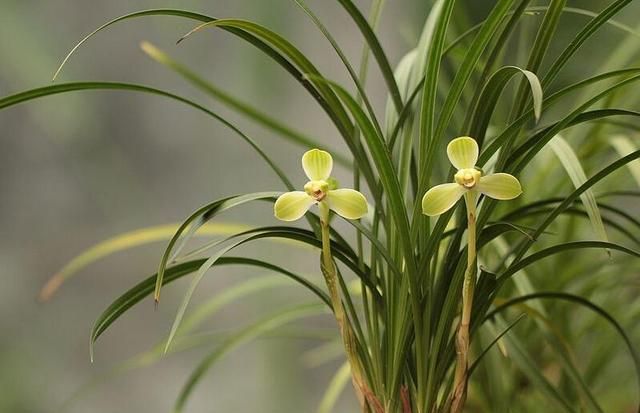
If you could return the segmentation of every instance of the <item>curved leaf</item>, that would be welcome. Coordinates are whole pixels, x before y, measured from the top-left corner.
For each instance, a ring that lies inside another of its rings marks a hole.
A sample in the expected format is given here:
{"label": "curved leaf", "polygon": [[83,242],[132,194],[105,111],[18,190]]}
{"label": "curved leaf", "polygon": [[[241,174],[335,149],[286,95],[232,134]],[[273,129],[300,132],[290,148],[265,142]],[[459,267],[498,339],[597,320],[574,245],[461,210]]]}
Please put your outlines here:
{"label": "curved leaf", "polygon": [[0,98],[0,109],[1,109],[38,98],[67,92],[85,90],[122,90],[142,92],[166,97],[183,103],[212,117],[220,122],[235,133],[251,146],[264,160],[277,175],[290,191],[294,188],[286,176],[281,170],[260,147],[256,142],[224,118],[212,111],[198,104],[187,99],[167,92],[142,85],[116,82],[75,82],[38,88],[12,95]]}
{"label": "curved leaf", "polygon": [[[323,35],[329,42],[347,70],[357,89],[359,96],[363,101],[372,120],[377,124],[375,112],[368,97],[361,80],[353,68],[346,56],[329,30],[324,26],[320,20],[306,4],[303,0],[293,0],[310,18]],[[368,25],[366,26],[371,30]]]}
{"label": "curved leaf", "polygon": [[181,244],[177,246],[174,257],[178,254],[190,236],[209,219],[218,214],[224,211],[244,204],[255,200],[270,199],[277,197],[280,193],[276,192],[262,192],[231,197],[215,201],[200,208],[190,215],[180,226],[170,241],[166,248],[159,265],[158,274],[154,296],[154,301],[159,302],[160,290],[163,283],[164,272],[176,245],[181,236],[189,229],[187,235]]}
{"label": "curved leaf", "polygon": [[[101,313],[94,324],[91,332],[90,345],[91,360],[93,358],[93,346],[96,341],[109,327],[114,322],[130,308],[154,292],[157,275],[154,274],[136,285],[119,297]],[[321,299],[331,309],[330,299],[320,288],[301,277],[276,265],[260,260],[241,257],[221,257],[212,266],[239,265],[254,266],[273,271],[281,274],[292,279],[306,288]],[[167,284],[183,277],[196,271],[205,263],[207,259],[200,259],[183,263],[167,268],[162,284]]]}
{"label": "curved leaf", "polygon": [[549,86],[557,76],[566,63],[591,36],[603,25],[610,20],[612,16],[616,14],[631,2],[631,0],[615,0],[583,28],[570,43],[569,45],[553,63],[544,78],[542,82],[545,88]]}
{"label": "curved leaf", "polygon": [[640,252],[635,251],[615,243],[599,241],[574,241],[552,246],[532,254],[518,261],[511,265],[502,273],[498,279],[499,284],[504,283],[508,278],[512,276],[520,270],[546,257],[565,251],[579,249],[607,249],[619,251],[627,254],[633,256],[640,258]]}
{"label": "curved leaf", "polygon": [[277,119],[273,118],[250,104],[242,101],[217,87],[196,74],[185,66],[176,61],[164,52],[148,42],[142,42],[140,48],[154,60],[176,72],[193,85],[224,104],[260,124],[274,131],[283,137],[292,142],[307,148],[319,148],[328,150],[333,153],[336,161],[344,166],[350,166],[351,162],[341,154],[324,146],[319,139],[307,136],[302,132],[294,130]]}
{"label": "curved leaf", "polygon": [[380,44],[376,35],[364,16],[360,12],[351,0],[337,0],[351,16],[363,35],[371,50],[379,66],[386,84],[396,108],[399,113],[402,107],[402,101],[398,87],[389,62]]}
{"label": "curved leaf", "polygon": [[[551,148],[560,161],[563,167],[569,176],[576,189],[587,181],[587,177],[576,154],[568,143],[559,134],[548,143]],[[582,202],[592,224],[593,229],[599,240],[604,241],[608,241],[607,235],[597,203],[592,189],[588,189],[579,196]]]}
{"label": "curved leaf", "polygon": [[499,342],[501,338],[509,332],[519,322],[527,315],[524,313],[519,316],[513,321],[496,336],[482,351],[473,362],[469,368],[468,373],[470,377],[483,358],[493,346]]}
{"label": "curved leaf", "polygon": [[349,381],[351,374],[350,366],[348,362],[344,362],[334,375],[326,389],[318,408],[317,413],[331,413],[334,411],[334,407],[340,395],[343,391]]}
{"label": "curved leaf", "polygon": [[[497,102],[509,81],[517,74],[522,74],[529,83],[533,98],[533,109],[535,121],[538,121],[542,113],[543,95],[542,88],[539,79],[534,73],[515,66],[505,66],[496,71],[489,79],[482,89],[473,111],[478,114],[473,119],[470,129],[469,135],[475,137],[484,137]],[[480,111],[480,107],[485,109]]]}
{"label": "curved leaf", "polygon": [[[259,49],[281,66],[303,86],[325,111],[346,141],[355,157],[371,190],[379,196],[375,178],[370,169],[367,158],[361,153],[351,140],[353,127],[340,104],[334,96],[328,95],[329,101],[307,80],[297,68],[270,45],[246,30],[246,28],[230,27],[230,25],[220,24],[222,29],[246,41]],[[127,14],[114,19],[102,25],[88,35],[75,45],[65,58],[56,72],[55,79],[69,59],[78,49],[82,45],[96,34],[114,24],[125,20],[149,16],[173,16],[182,17],[206,23],[214,23],[217,19],[202,14],[176,9],[151,9]],[[307,59],[284,39],[265,29],[261,34],[266,34],[268,39],[275,41],[277,46],[284,46],[284,50],[290,53],[290,57],[297,59],[295,64],[301,64],[305,73],[311,72],[316,68],[311,68],[304,63],[310,64]]]}
{"label": "curved leaf", "polygon": [[182,389],[174,408],[175,413],[182,412],[188,398],[200,380],[217,361],[227,353],[242,344],[270,331],[294,320],[311,316],[322,314],[324,307],[313,304],[289,308],[283,311],[279,311],[272,315],[270,315],[247,327],[223,342],[216,349],[203,359],[196,369],[191,375]]}
{"label": "curved leaf", "polygon": [[[39,300],[44,301],[49,300],[61,286],[67,280],[92,263],[117,252],[154,242],[169,240],[179,227],[178,223],[149,227],[123,233],[103,241],[82,252],[71,260],[48,280],[39,293]],[[248,227],[240,224],[220,223],[216,224],[204,224],[197,235],[199,236],[228,235],[249,229]]]}
{"label": "curved leaf", "polygon": [[[640,73],[640,68],[633,68],[617,70],[593,76],[568,86],[544,98],[542,108],[543,111],[555,104],[562,98],[575,91],[583,89],[596,83],[604,81],[613,78],[627,75],[632,76]],[[514,121],[503,131],[481,152],[477,166],[484,166],[488,160],[492,157],[505,142],[512,138],[514,133],[519,130],[522,126],[532,118],[533,111],[532,109],[522,114],[519,118]],[[586,108],[595,103],[598,100],[590,101]],[[582,110],[576,112],[577,114],[582,113]],[[599,95],[598,99],[605,97]]]}
{"label": "curved leaf", "polygon": [[[610,324],[622,338],[630,353],[638,380],[637,388],[640,395],[640,356],[635,347],[633,342],[618,322],[606,311],[592,302],[582,297],[573,294],[561,292],[539,292],[518,297],[511,299],[497,307],[485,316],[484,321],[488,320],[505,310],[517,304],[536,299],[550,299],[568,301],[584,307],[594,312],[600,316]],[[640,411],[640,402],[638,406],[638,411]]]}

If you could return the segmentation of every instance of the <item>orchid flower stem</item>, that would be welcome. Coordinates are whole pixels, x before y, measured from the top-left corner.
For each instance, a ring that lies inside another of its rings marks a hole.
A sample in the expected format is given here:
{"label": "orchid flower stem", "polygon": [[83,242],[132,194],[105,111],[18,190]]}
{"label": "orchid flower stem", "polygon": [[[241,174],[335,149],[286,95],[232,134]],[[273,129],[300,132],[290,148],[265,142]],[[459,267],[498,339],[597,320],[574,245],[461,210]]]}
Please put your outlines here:
{"label": "orchid flower stem", "polygon": [[467,231],[468,240],[467,245],[467,266],[464,277],[462,293],[462,313],[456,339],[457,362],[454,379],[454,385],[451,400],[451,413],[457,413],[462,411],[466,399],[468,374],[468,357],[470,342],[469,328],[471,319],[471,315],[476,277],[476,238],[477,234],[476,223],[476,196],[474,191],[468,191],[464,196],[467,213],[468,230]]}
{"label": "orchid flower stem", "polygon": [[319,203],[322,240],[322,259],[321,263],[322,271],[329,293],[334,313],[344,345],[346,353],[351,369],[352,379],[356,394],[362,408],[363,413],[368,411],[366,406],[365,397],[365,391],[367,388],[363,378],[362,370],[356,346],[355,337],[350,325],[346,317],[344,309],[338,288],[338,278],[334,262],[332,257],[330,244],[329,217],[329,207],[324,202]]}

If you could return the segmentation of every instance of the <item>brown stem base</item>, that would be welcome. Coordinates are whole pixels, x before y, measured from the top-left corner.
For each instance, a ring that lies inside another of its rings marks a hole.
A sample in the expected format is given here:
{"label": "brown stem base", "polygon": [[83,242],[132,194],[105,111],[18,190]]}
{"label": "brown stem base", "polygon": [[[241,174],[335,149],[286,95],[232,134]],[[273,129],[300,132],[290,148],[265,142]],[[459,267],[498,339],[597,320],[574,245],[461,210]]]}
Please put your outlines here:
{"label": "brown stem base", "polygon": [[468,373],[469,334],[469,323],[461,323],[458,328],[458,331],[456,337],[456,348],[457,360],[453,390],[451,394],[450,407],[450,413],[460,413],[462,410],[466,400],[467,391]]}

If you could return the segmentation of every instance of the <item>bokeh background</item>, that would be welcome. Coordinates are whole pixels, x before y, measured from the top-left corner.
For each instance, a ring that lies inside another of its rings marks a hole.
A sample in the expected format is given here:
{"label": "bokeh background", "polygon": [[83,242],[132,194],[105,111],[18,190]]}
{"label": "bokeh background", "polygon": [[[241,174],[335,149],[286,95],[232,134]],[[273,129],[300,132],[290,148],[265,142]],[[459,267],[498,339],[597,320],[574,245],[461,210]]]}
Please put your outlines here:
{"label": "bokeh background", "polygon": [[[180,221],[199,206],[214,199],[245,192],[283,189],[277,179],[248,146],[211,118],[162,98],[131,93],[92,91],[55,96],[0,111],[0,389],[0,412],[169,412],[183,382],[207,349],[198,349],[171,356],[147,368],[132,370],[101,380],[114,366],[148,349],[166,337],[186,283],[178,282],[165,289],[160,307],[156,312],[150,299],[137,306],[113,326],[97,345],[95,363],[89,363],[88,338],[93,321],[114,298],[155,270],[165,243],[157,243],[111,256],[82,271],[48,303],[38,303],[36,296],[43,283],[73,256],[101,240],[129,230]],[[262,145],[300,185],[304,181],[298,159],[304,149],[286,142],[216,103],[141,52],[140,41],[149,41],[224,89],[338,149],[344,149],[325,115],[299,86],[257,50],[220,31],[204,31],[176,47],[175,40],[193,27],[195,23],[172,17],[152,17],[122,23],[95,37],[74,55],[57,81],[94,80],[126,81],[159,87],[206,104],[228,117]],[[349,85],[348,77],[328,43],[292,0],[85,1],[81,0],[30,1],[0,0],[0,96],[48,84],[60,60],[81,37],[113,17],[144,8],[177,7],[220,17],[239,17],[258,21],[293,40],[327,76]],[[217,365],[198,388],[188,405],[188,411],[254,411],[276,413],[313,411],[340,362],[336,361],[313,368],[309,351],[320,345],[316,340],[269,338],[241,347]],[[431,2],[415,0],[388,0],[378,32],[390,60],[395,64],[416,42]],[[209,331],[242,326],[283,302],[308,301],[313,298],[290,284],[261,297],[234,304],[206,324]],[[363,38],[337,2],[310,0],[309,4],[327,24],[353,62],[358,62]],[[256,275],[243,271],[212,270],[199,289],[193,303],[200,302],[226,286]],[[291,266],[314,272],[317,256],[304,252],[293,255],[279,244],[243,250],[284,259]],[[224,215],[226,222],[249,224],[276,223],[269,208],[258,205]],[[372,69],[368,84],[378,108],[384,107],[384,89],[378,71]],[[481,20],[490,1],[470,0],[459,3],[471,8],[470,23]],[[594,43],[603,47],[620,39],[607,27]],[[608,1],[570,1],[569,5],[600,10]],[[632,7],[617,19],[636,26],[639,7]],[[577,57],[597,59],[604,51],[590,48]],[[347,394],[336,411],[348,411],[353,402]],[[565,32],[557,41],[560,48],[572,33]],[[348,171],[337,170],[337,178],[349,179]],[[356,1],[366,14],[370,2]],[[319,325],[331,326],[326,319],[317,319]],[[584,17],[567,16],[566,22]]]}

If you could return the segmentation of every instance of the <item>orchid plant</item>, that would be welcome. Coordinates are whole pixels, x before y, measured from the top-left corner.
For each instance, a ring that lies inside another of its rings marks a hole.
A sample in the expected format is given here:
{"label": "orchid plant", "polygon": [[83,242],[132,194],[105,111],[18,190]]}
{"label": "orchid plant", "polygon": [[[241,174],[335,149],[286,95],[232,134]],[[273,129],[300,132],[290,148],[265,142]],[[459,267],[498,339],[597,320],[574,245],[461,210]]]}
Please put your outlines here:
{"label": "orchid plant", "polygon": [[[99,31],[125,20],[165,14],[198,22],[182,40],[217,28],[257,47],[296,81],[317,103],[348,150],[331,150],[333,140],[315,138],[228,94],[147,41],[142,44],[143,52],[222,103],[305,150],[301,165],[309,181],[297,192],[286,172],[258,142],[209,107],[163,90],[130,83],[74,82],[45,87],[0,99],[0,108],[51,94],[90,89],[114,89],[146,93],[178,101],[223,123],[232,135],[249,144],[282,182],[285,192],[262,192],[225,197],[200,207],[170,234],[157,273],[129,289],[100,315],[91,333],[91,345],[127,310],[152,293],[159,300],[161,288],[168,283],[194,273],[174,323],[165,352],[177,352],[171,341],[186,340],[210,307],[204,303],[193,320],[187,313],[190,298],[205,274],[214,267],[236,265],[261,268],[290,279],[315,296],[312,304],[281,309],[221,342],[205,343],[211,349],[181,391],[174,411],[183,411],[198,383],[227,350],[293,321],[331,311],[338,325],[336,337],[347,361],[332,380],[319,411],[329,413],[349,376],[362,413],[456,413],[464,411],[539,411],[541,404],[562,412],[630,411],[636,407],[640,361],[633,338],[639,333],[632,316],[620,322],[597,302],[600,289],[584,279],[586,273],[629,275],[638,264],[639,221],[625,209],[623,197],[638,197],[623,167],[636,163],[640,153],[627,139],[610,146],[609,135],[638,129],[637,125],[609,122],[610,116],[638,116],[620,104],[638,105],[635,96],[624,98],[624,91],[640,79],[640,69],[620,66],[563,83],[557,81],[577,51],[605,27],[622,27],[611,19],[631,1],[615,0],[598,12],[578,13],[559,0],[534,8],[525,0],[497,0],[486,3],[486,14],[477,25],[467,25],[478,18],[452,0],[434,1],[419,39],[394,69],[374,32],[384,1],[374,0],[369,21],[351,0],[337,0],[364,38],[362,69],[358,74],[329,29],[303,0],[294,0],[340,58],[355,90],[326,78],[308,57],[287,39],[259,23],[171,9],[155,9],[128,14],[107,23],[80,42],[67,57]],[[289,248],[301,245],[318,251],[324,284],[285,263],[230,254],[243,244],[286,240]],[[273,203],[275,217],[287,223],[305,217],[307,223],[246,228],[228,234],[217,230],[219,214],[257,200]],[[61,270],[42,291],[45,299],[82,267],[112,251],[141,244],[141,237],[128,234],[86,252]],[[366,68],[372,55],[388,92],[383,117],[366,89]],[[615,372],[626,380],[619,386],[603,386],[598,377],[608,371],[590,340],[600,340],[605,355],[625,366]],[[569,42],[557,43],[560,17],[567,12],[589,17]],[[604,321],[613,327],[607,338],[571,339],[573,328],[585,329]],[[353,173],[353,189],[340,188],[332,177],[334,166]],[[566,308],[596,314],[583,325],[565,314]],[[187,250],[194,235],[216,235],[210,243]],[[453,182],[430,187],[452,175],[444,156],[444,145],[454,171]],[[529,43],[533,46],[515,57],[505,52]],[[622,314],[638,314],[637,302],[628,297],[621,300],[636,310]],[[566,266],[566,253],[587,257]],[[503,93],[516,76],[523,77],[511,93]],[[583,254],[586,249],[603,249],[607,261],[597,254]],[[590,133],[576,135],[571,128],[579,124]],[[519,176],[527,186],[522,197]],[[596,185],[608,177],[608,188]],[[583,368],[585,356],[594,362]],[[547,51],[562,50],[556,58]],[[332,220],[332,212],[346,220]]]}

